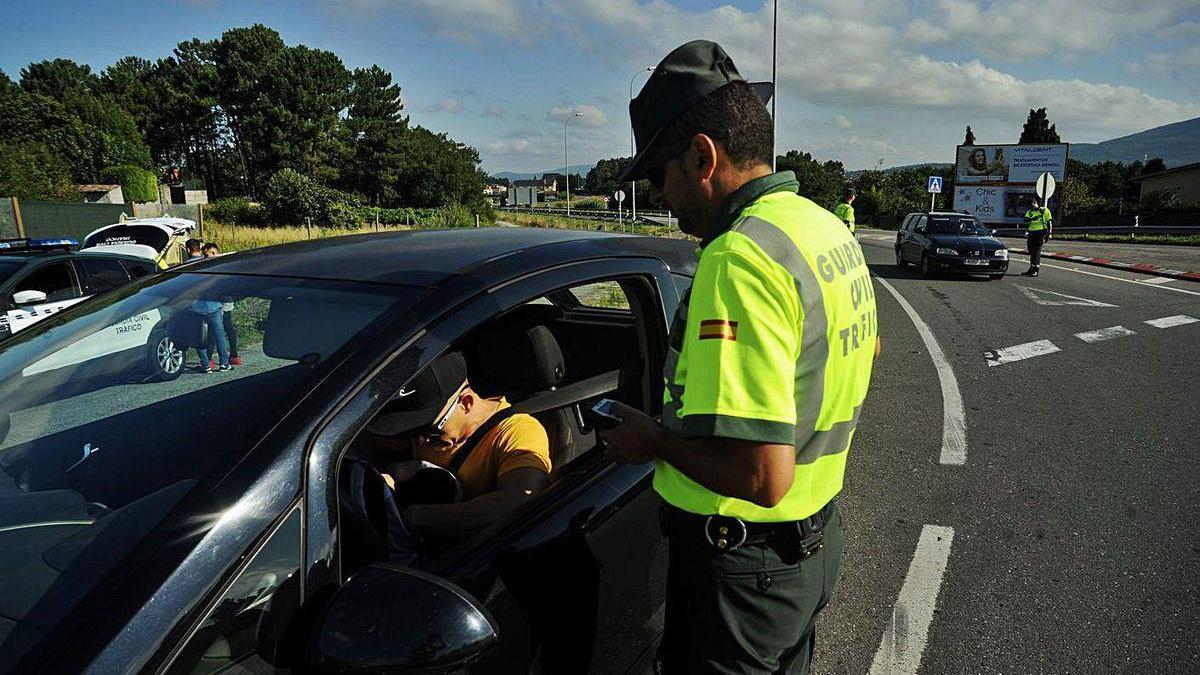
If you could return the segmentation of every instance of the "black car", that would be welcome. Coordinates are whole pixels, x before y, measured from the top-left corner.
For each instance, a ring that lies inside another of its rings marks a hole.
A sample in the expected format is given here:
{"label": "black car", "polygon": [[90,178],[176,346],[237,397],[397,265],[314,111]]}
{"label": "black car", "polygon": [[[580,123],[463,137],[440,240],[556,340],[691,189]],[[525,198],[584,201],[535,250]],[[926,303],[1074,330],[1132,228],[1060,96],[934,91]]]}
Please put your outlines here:
{"label": "black car", "polygon": [[908,214],[898,231],[895,247],[896,265],[902,267],[912,262],[924,276],[939,272],[988,275],[993,279],[1002,279],[1007,271],[1009,262],[1008,250],[994,235],[993,231],[983,226],[972,216],[955,212],[930,212]]}
{"label": "black car", "polygon": [[156,271],[153,261],[136,256],[107,253],[71,251],[74,242],[67,240],[11,240],[0,240],[0,339],[17,332],[55,313],[92,295],[109,290]]}
{"label": "black car", "polygon": [[[683,241],[543,229],[487,229],[374,234],[298,243],[223,256],[156,274],[50,317],[0,345],[0,672],[530,672],[625,672],[646,670],[661,632],[666,553],[657,523],[658,498],[651,489],[651,466],[616,465],[598,446],[586,412],[598,397],[618,399],[655,415],[660,409],[668,321],[694,272],[695,249]],[[372,421],[407,395],[406,385],[437,356],[452,348],[510,375],[510,401],[556,401],[536,415],[548,431],[554,466],[549,487],[496,526],[432,553],[417,569],[386,564],[388,532],[372,482],[346,480],[371,459]],[[107,357],[111,328],[152,311],[167,319],[173,333],[197,302],[232,301],[244,367],[139,384],[71,376]]]}

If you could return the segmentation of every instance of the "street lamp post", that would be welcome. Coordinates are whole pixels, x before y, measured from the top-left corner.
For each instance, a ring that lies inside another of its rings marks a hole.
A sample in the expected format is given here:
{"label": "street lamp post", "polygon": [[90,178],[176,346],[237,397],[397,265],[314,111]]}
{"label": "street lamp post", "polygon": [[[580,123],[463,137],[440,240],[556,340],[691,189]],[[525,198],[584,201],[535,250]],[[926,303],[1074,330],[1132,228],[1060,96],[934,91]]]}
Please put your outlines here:
{"label": "street lamp post", "polygon": [[581,112],[577,111],[568,116],[564,120],[564,171],[566,186],[567,212],[568,217],[570,217],[570,177],[569,166],[567,156],[567,126],[568,122],[575,118],[584,116]]}
{"label": "street lamp post", "polygon": [[[630,222],[631,226],[636,223],[636,181],[631,181],[630,186],[630,192],[632,201],[631,218]],[[636,72],[630,80],[629,91],[629,101],[632,102],[633,98],[633,85],[637,77],[644,72],[652,72],[654,67],[647,67]],[[630,156],[631,160],[636,155],[635,140],[631,116],[631,133],[630,137],[631,143],[631,152]]]}

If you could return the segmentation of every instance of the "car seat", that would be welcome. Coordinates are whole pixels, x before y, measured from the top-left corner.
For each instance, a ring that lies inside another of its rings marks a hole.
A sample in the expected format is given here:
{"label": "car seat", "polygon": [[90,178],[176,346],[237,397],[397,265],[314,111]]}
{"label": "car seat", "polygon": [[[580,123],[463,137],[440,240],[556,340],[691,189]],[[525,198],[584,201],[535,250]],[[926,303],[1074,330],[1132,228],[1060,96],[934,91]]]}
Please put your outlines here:
{"label": "car seat", "polygon": [[[475,336],[465,350],[472,387],[482,396],[506,396],[514,405],[537,394],[554,390],[566,380],[566,367],[561,350],[553,334],[543,325],[525,326],[519,317],[502,319]],[[576,404],[533,414],[544,426],[549,438],[551,462],[554,468],[561,467],[595,444],[594,433],[585,431]]]}

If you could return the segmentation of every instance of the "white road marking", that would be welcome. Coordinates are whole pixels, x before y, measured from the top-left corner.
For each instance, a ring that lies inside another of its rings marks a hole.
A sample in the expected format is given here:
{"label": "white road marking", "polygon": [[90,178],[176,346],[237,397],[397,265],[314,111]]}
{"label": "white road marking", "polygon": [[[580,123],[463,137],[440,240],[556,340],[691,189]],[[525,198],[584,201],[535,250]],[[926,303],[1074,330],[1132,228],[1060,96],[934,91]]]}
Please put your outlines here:
{"label": "white road marking", "polygon": [[1163,329],[1200,322],[1200,319],[1185,315],[1176,315],[1150,320],[1143,322],[1154,327]]}
{"label": "white road marking", "polygon": [[892,620],[884,633],[868,675],[915,675],[918,671],[933,618],[937,599],[947,567],[954,533],[952,527],[925,525],[922,530],[913,559],[893,610]]}
{"label": "white road marking", "polygon": [[1021,344],[984,353],[985,358],[989,361],[987,366],[991,367],[1026,359],[1062,351],[1054,343],[1048,340],[1042,340]]}
{"label": "white road marking", "polygon": [[1083,270],[1047,263],[1043,261],[1041,266],[1092,276],[1133,284],[1141,286],[1186,294],[1196,296],[1200,296],[1200,292],[1171,286],[1159,285],[1149,285],[1141,280],[1127,279],[1106,274]]}
{"label": "white road marking", "polygon": [[1075,336],[1086,343],[1094,343],[1126,336],[1136,335],[1136,332],[1119,325],[1087,332],[1076,333]]}
{"label": "white road marking", "polygon": [[913,323],[924,343],[934,363],[939,380],[943,401],[943,442],[939,460],[941,464],[956,465],[965,465],[967,449],[965,413],[963,402],[957,382],[950,364],[928,325],[924,322],[915,310],[890,283],[876,276],[876,280],[894,297]]}
{"label": "white road marking", "polygon": [[[1051,291],[1043,289],[1037,289],[1025,286],[1016,285],[1025,295],[1039,305],[1052,306],[1063,306],[1067,305],[1101,307],[1117,307],[1117,305]],[[1051,295],[1067,299],[1065,300],[1053,300],[1042,297],[1038,294],[1045,295]]]}
{"label": "white road marking", "polygon": [[1168,283],[1177,280],[1170,277],[1154,277],[1152,278],[1140,280],[1140,283],[1147,284],[1156,285]]}

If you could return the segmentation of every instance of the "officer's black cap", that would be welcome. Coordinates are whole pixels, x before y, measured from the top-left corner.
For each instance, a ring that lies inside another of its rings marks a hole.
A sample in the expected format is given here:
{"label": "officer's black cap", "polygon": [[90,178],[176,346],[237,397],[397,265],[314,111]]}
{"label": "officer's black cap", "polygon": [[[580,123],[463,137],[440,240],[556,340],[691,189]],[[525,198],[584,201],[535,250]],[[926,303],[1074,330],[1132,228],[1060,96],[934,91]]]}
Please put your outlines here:
{"label": "officer's black cap", "polygon": [[[662,155],[673,150],[662,146],[659,142],[664,130],[677,118],[707,96],[733,82],[745,82],[733,62],[720,45],[707,40],[696,40],[682,45],[671,52],[658,64],[638,95],[628,105],[638,151],[621,178],[621,183],[645,178],[649,170],[670,158]],[[771,87],[755,85],[754,89],[761,98],[769,98]]]}

